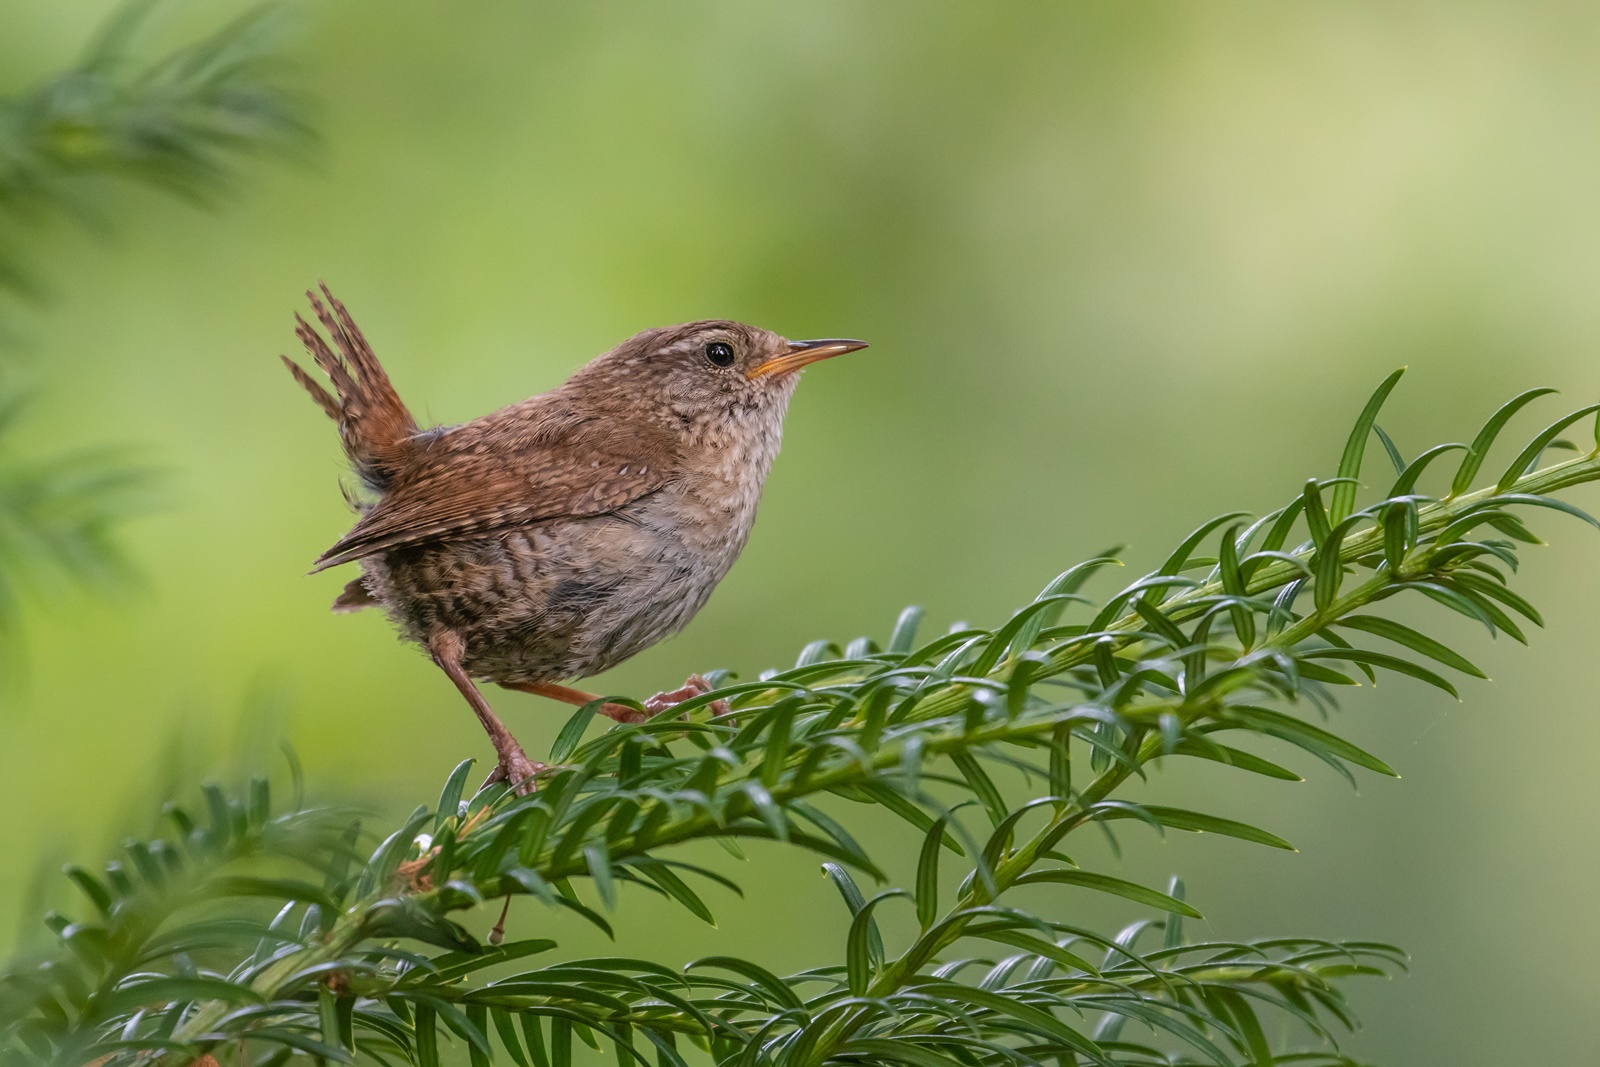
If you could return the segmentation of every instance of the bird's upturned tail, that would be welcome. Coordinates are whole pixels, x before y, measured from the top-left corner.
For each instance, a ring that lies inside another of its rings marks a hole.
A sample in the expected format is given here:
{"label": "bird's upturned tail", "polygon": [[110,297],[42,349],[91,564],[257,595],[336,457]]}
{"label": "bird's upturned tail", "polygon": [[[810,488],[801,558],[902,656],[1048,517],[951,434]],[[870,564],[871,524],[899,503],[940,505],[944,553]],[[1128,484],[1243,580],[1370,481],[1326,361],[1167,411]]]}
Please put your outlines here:
{"label": "bird's upturned tail", "polygon": [[339,428],[344,450],[366,486],[380,492],[391,484],[400,470],[418,427],[373,352],[342,303],[333,297],[325,285],[320,285],[321,298],[313,291],[306,292],[314,312],[337,348],[337,354],[314,328],[296,314],[296,333],[309,354],[335,388],[333,394],[303,368],[285,356],[281,357],[291,373]]}

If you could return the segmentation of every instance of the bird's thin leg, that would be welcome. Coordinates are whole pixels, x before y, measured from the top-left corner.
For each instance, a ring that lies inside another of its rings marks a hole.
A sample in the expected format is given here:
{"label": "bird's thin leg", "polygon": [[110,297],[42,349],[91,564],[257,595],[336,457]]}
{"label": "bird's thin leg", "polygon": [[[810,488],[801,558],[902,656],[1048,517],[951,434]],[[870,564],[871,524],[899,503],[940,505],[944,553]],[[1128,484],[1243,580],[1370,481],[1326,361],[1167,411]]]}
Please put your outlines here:
{"label": "bird's thin leg", "polygon": [[[624,705],[608,703],[601,707],[601,712],[614,720],[624,723],[640,722],[687,700],[711,691],[712,687],[701,675],[691,675],[683,687],[673,691],[658,693],[644,701],[645,714]],[[560,702],[580,707],[601,698],[576,689],[552,683],[523,682],[519,683],[501,683],[504,687],[556,700]],[[728,714],[729,709],[724,701],[718,700],[710,705],[714,715]]]}
{"label": "bird's thin leg", "polygon": [[[502,687],[545,697],[579,708],[601,698],[579,690],[553,683],[515,682],[501,682]],[[620,723],[640,722],[649,717],[634,709],[620,704],[606,703],[599,708],[602,713]]]}
{"label": "bird's thin leg", "polygon": [[489,736],[497,755],[497,767],[484,782],[485,786],[498,781],[506,781],[518,795],[526,795],[536,788],[536,774],[546,766],[529,759],[520,745],[495,714],[462,666],[464,645],[458,634],[444,629],[434,635],[428,643],[430,653],[435,663],[447,674],[470,705]]}

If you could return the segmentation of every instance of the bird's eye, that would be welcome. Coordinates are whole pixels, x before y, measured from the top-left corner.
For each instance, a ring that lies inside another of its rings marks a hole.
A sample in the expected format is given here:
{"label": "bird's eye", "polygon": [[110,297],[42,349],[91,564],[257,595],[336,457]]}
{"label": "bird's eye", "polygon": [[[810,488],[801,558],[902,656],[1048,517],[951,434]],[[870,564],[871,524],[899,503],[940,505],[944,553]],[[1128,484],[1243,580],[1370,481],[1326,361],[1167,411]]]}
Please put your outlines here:
{"label": "bird's eye", "polygon": [[733,348],[729,344],[722,342],[713,342],[706,345],[705,350],[705,356],[709,362],[718,367],[729,367],[734,363],[735,355]]}

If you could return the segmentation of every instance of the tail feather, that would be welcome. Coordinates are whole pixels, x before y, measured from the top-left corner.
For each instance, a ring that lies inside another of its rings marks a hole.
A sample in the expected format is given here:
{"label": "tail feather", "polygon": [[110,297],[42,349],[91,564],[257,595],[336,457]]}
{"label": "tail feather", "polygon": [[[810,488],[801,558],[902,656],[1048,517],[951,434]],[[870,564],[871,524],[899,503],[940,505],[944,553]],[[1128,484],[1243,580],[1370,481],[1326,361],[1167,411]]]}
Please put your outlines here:
{"label": "tail feather", "polygon": [[336,614],[351,613],[375,606],[379,606],[380,602],[375,598],[365,584],[365,574],[363,576],[348,582],[331,606],[331,611]]}
{"label": "tail feather", "polygon": [[332,394],[302,367],[283,356],[292,374],[331,419],[338,423],[344,450],[361,477],[373,490],[383,490],[395,479],[418,427],[387,375],[345,307],[322,284],[321,293],[326,303],[314,291],[306,293],[317,317],[337,348],[337,352],[302,317],[296,315],[296,335],[335,389]]}
{"label": "tail feather", "polygon": [[304,387],[314,400],[330,418],[337,422],[341,417],[340,405],[337,399],[331,394],[306,371],[287,356],[279,356],[297,382]]}

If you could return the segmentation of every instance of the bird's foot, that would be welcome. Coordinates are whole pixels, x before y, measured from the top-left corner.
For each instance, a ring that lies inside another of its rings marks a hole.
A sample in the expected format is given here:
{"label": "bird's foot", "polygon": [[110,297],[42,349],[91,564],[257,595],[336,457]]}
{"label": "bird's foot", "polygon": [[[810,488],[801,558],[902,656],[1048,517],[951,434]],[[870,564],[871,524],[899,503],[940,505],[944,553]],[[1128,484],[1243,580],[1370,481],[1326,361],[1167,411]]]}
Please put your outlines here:
{"label": "bird's foot", "polygon": [[[683,702],[713,691],[714,687],[700,674],[689,675],[682,687],[672,691],[657,693],[642,703],[649,715],[653,716],[674,707]],[[725,700],[719,699],[708,704],[713,716],[727,715],[732,710]]]}
{"label": "bird's foot", "polygon": [[526,796],[537,790],[537,775],[547,769],[547,765],[528,758],[519,745],[513,744],[499,754],[497,766],[484,781],[480,789],[501,782],[506,782],[517,796]]}

